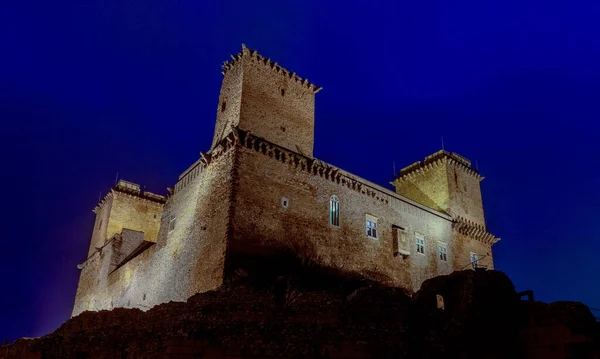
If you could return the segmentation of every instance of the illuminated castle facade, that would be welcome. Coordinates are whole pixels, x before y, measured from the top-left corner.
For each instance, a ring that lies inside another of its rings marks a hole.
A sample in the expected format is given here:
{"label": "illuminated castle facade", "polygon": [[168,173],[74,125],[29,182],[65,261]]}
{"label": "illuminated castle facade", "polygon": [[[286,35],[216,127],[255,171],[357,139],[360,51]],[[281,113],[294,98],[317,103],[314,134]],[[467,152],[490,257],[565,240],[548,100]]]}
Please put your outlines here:
{"label": "illuminated castle facade", "polygon": [[313,157],[315,94],[321,89],[244,46],[242,51],[222,67],[224,76],[219,98],[214,136],[210,149],[180,175],[179,180],[166,197],[143,191],[139,185],[120,180],[95,208],[96,218],[87,259],[78,266],[81,271],[73,315],[86,311],[127,307],[147,308],[170,301],[184,301],[193,294],[217,288],[247,259],[273,255],[283,248],[290,248],[323,265],[361,274],[381,282],[416,290],[425,279],[474,266],[493,267],[491,246],[499,239],[486,231],[480,188],[481,177],[468,160],[454,153],[440,151],[403,169],[393,181],[396,191],[391,191]]}

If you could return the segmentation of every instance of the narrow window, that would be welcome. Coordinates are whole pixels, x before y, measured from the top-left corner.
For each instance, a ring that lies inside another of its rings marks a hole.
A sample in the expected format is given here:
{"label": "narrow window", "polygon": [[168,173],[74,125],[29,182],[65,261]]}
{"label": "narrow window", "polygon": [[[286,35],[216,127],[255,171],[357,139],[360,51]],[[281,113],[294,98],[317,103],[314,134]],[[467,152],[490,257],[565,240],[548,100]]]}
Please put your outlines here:
{"label": "narrow window", "polygon": [[281,89],[281,95],[282,97],[285,96],[285,89]]}
{"label": "narrow window", "polygon": [[479,259],[478,254],[474,252],[470,252],[470,262],[473,268],[474,269],[478,267],[478,263]]}
{"label": "narrow window", "polygon": [[439,250],[439,256],[440,260],[445,261],[447,261],[447,248],[448,247],[441,245],[438,246]]}
{"label": "narrow window", "polygon": [[367,214],[366,217],[366,232],[368,237],[372,238],[377,239],[377,218]]}
{"label": "narrow window", "polygon": [[100,230],[102,226],[102,219],[100,219],[98,227],[98,230]]}
{"label": "narrow window", "polygon": [[338,196],[332,195],[330,198],[329,215],[330,213],[329,219],[330,217],[330,225],[337,226],[338,228],[340,224],[339,213],[339,201],[337,197]]}
{"label": "narrow window", "polygon": [[170,233],[175,229],[176,219],[174,214],[171,214],[169,218],[168,232]]}
{"label": "narrow window", "polygon": [[417,253],[424,254],[424,238],[422,235],[418,234],[416,236],[416,249]]}
{"label": "narrow window", "polygon": [[289,206],[289,200],[287,198],[283,198],[282,196],[281,200],[281,204],[283,208],[288,208]]}
{"label": "narrow window", "polygon": [[221,106],[221,112],[224,112],[226,108],[226,102],[224,101],[222,101]]}

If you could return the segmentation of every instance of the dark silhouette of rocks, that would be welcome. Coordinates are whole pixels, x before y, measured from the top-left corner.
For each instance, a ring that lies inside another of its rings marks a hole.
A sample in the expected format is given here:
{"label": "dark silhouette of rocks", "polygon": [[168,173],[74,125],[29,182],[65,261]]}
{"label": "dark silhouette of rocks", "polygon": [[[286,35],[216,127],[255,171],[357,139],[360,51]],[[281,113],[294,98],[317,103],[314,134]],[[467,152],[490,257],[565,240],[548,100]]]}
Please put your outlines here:
{"label": "dark silhouette of rocks", "polygon": [[[0,346],[0,358],[217,358],[253,357],[270,358],[533,358],[536,352],[544,352],[547,358],[570,357],[557,355],[576,353],[577,358],[594,358],[597,348],[594,343],[597,327],[590,310],[581,303],[559,302],[550,304],[521,301],[508,277],[499,271],[467,270],[427,280],[413,297],[400,288],[387,287],[358,275],[316,266],[289,256],[287,261],[279,261],[275,267],[262,260],[260,266],[237,269],[234,278],[217,290],[195,295],[186,302],[172,302],[159,305],[145,312],[138,309],[115,309],[111,311],[85,312],[69,320],[54,332],[41,338],[21,339],[10,345]],[[556,350],[533,337],[537,333],[543,337],[547,328],[559,329],[562,339],[555,339]],[[571,342],[573,338],[585,339],[579,346]]]}

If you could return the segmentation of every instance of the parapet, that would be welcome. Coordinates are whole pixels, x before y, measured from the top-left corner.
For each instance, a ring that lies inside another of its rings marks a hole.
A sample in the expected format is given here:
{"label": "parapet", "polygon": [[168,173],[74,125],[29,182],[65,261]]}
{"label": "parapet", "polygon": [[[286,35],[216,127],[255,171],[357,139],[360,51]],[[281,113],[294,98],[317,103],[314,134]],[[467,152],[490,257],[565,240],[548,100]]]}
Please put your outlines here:
{"label": "parapet", "polygon": [[94,209],[93,212],[96,213],[103,207],[106,202],[113,194],[115,192],[121,193],[133,196],[142,199],[147,200],[161,204],[166,203],[167,197],[165,196],[142,190],[139,184],[120,179],[114,187],[109,192],[100,202]]}
{"label": "parapet", "polygon": [[113,188],[113,190],[120,192],[129,194],[160,203],[166,203],[166,196],[160,195],[150,192],[146,191],[142,191],[139,184],[134,183],[121,179]]}
{"label": "parapet", "polygon": [[295,72],[291,72],[282,67],[276,62],[271,62],[270,58],[266,58],[258,53],[256,50],[250,50],[242,43],[242,50],[236,55],[231,55],[232,60],[231,62],[225,61],[222,66],[222,70],[223,76],[229,70],[231,69],[244,58],[255,58],[258,63],[268,67],[277,73],[287,77],[292,80],[315,93],[319,92],[322,88],[313,84],[306,79],[299,77]]}
{"label": "parapet", "polygon": [[425,157],[424,161],[418,161],[402,169],[396,179],[401,179],[413,174],[417,174],[444,162],[452,163],[458,166],[481,181],[485,178],[480,175],[478,171],[472,168],[471,161],[460,155],[454,152],[449,152],[444,150],[440,150],[431,155]]}

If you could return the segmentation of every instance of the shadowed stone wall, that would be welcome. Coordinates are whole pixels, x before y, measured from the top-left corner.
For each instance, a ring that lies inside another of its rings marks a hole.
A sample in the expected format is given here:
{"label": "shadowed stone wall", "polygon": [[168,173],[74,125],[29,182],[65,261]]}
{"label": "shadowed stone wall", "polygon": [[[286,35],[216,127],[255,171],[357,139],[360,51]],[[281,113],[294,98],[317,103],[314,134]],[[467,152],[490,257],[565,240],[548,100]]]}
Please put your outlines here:
{"label": "shadowed stone wall", "polygon": [[[491,244],[455,232],[452,218],[423,206],[383,188],[320,161],[301,156],[247,134],[242,136],[242,146],[238,153],[239,179],[234,205],[233,234],[229,246],[231,257],[229,272],[242,264],[248,255],[267,254],[281,248],[290,248],[326,266],[333,266],[348,271],[358,272],[379,281],[416,290],[424,280],[442,274],[446,274],[469,265],[471,251],[490,256],[481,260],[491,262]],[[339,199],[340,226],[331,225],[329,221],[330,199],[334,194]],[[409,255],[397,255],[397,238],[395,229],[400,227],[408,245]],[[367,237],[366,226],[367,215],[377,218],[377,239]],[[415,240],[419,234],[424,240],[424,253],[417,253]],[[439,246],[445,246],[447,253],[445,261],[440,258]]]}
{"label": "shadowed stone wall", "polygon": [[[146,309],[160,303],[171,301],[184,301],[194,294],[216,288],[222,283],[225,251],[226,236],[228,232],[230,202],[234,149],[230,148],[216,158],[193,179],[186,181],[186,186],[178,186],[179,190],[167,200],[162,216],[158,242],[124,264],[114,271],[110,273],[112,252],[108,250],[97,251],[84,263],[76,297],[73,315],[89,310],[111,309],[115,307],[134,307]],[[176,218],[173,230],[169,231],[169,221],[172,215]]]}

